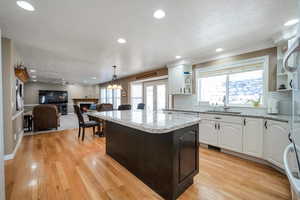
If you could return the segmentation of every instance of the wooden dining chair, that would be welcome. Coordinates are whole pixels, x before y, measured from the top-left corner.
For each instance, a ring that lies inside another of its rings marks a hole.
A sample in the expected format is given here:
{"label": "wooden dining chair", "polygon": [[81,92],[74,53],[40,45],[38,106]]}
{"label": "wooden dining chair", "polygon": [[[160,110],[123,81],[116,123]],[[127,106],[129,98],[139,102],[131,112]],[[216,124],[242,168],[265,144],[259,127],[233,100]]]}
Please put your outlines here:
{"label": "wooden dining chair", "polygon": [[92,127],[93,129],[93,133],[95,136],[95,127],[98,127],[98,131],[100,131],[100,129],[101,123],[99,122],[94,121],[90,120],[91,121],[85,121],[81,111],[78,105],[74,105],[73,108],[74,106],[74,111],[78,119],[79,127],[78,138],[80,138],[81,133],[81,129],[83,130],[82,137],[82,141],[84,140],[85,134],[85,128],[89,128]]}

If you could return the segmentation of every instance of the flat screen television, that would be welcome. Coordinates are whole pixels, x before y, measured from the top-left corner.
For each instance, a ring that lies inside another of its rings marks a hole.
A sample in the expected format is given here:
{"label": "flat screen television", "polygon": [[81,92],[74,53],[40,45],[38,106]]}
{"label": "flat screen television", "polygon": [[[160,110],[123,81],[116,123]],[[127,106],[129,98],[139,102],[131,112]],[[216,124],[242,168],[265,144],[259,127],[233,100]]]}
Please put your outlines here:
{"label": "flat screen television", "polygon": [[53,104],[68,103],[68,95],[67,91],[63,91],[45,90],[39,90],[39,103],[42,104]]}

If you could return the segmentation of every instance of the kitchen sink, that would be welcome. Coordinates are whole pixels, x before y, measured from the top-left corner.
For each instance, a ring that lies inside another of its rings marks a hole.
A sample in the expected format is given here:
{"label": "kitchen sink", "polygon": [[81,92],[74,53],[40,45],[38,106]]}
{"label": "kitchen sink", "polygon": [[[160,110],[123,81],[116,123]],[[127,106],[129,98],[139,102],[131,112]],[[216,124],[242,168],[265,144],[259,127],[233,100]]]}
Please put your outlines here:
{"label": "kitchen sink", "polygon": [[235,112],[231,111],[233,112],[229,111],[221,111],[209,110],[207,111],[206,112],[206,113],[210,113],[221,114],[228,114],[235,115],[239,115],[242,113],[240,112]]}

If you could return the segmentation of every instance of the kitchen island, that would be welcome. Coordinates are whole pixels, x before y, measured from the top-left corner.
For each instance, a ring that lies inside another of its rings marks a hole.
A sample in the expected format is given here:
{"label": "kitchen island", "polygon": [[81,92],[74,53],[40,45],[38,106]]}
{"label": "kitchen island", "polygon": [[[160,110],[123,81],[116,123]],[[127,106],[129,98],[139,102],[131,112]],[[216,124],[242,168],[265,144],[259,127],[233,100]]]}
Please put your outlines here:
{"label": "kitchen island", "polygon": [[193,182],[193,177],[199,172],[198,129],[198,125],[200,118],[197,114],[160,111],[156,111],[133,110],[131,111],[113,111],[88,113],[89,116],[101,119],[106,121],[105,133],[106,137],[106,153],[121,164],[142,181],[165,199],[175,199],[187,189]]}

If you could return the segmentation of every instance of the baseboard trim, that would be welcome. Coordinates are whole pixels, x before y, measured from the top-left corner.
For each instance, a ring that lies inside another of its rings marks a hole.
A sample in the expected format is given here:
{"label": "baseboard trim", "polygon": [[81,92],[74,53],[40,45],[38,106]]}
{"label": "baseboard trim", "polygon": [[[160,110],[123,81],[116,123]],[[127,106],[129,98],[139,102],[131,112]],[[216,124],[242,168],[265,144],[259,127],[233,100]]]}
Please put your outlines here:
{"label": "baseboard trim", "polygon": [[13,152],[10,154],[8,154],[4,155],[4,160],[10,160],[14,159],[18,149],[21,143],[24,133],[24,131],[22,130],[19,135],[19,138],[17,143],[15,147]]}

